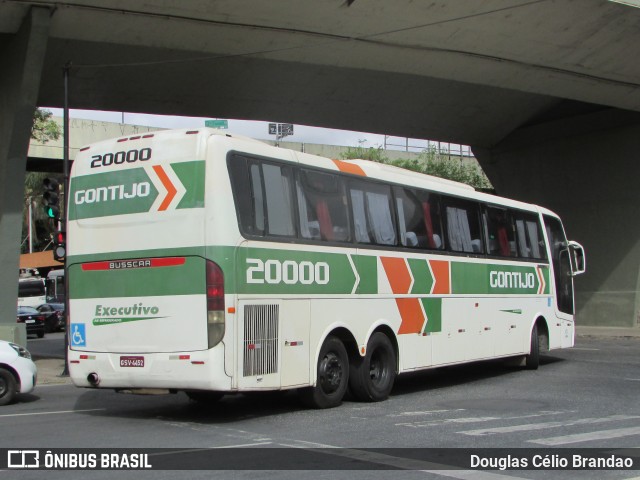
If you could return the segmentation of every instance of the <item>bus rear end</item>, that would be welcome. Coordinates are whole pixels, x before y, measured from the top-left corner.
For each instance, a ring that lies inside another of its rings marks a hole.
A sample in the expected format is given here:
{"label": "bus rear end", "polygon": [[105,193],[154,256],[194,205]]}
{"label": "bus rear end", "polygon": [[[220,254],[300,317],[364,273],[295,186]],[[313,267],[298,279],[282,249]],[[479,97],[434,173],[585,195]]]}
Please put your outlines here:
{"label": "bus rear end", "polygon": [[76,158],[71,175],[68,208],[69,334],[69,364],[71,377],[75,385],[146,392],[182,390],[229,390],[231,382],[224,372],[224,279],[220,266],[206,258],[204,200],[206,168],[207,134],[183,130],[125,137],[92,145],[83,149]]}

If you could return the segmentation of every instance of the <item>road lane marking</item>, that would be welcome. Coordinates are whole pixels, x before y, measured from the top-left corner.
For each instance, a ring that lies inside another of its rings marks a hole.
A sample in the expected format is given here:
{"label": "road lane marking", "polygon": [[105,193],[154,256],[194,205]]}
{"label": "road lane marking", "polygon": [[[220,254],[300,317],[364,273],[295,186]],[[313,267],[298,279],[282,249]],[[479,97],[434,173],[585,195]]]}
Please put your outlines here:
{"label": "road lane marking", "polygon": [[96,409],[70,410],[62,411],[40,412],[21,413],[15,414],[6,414],[0,415],[0,417],[13,417],[24,416],[43,415],[56,414],[77,413],[84,412],[99,411],[103,411],[107,408],[98,408]]}
{"label": "road lane marking", "polygon": [[316,453],[339,456],[359,461],[376,464],[389,466],[405,470],[415,471],[463,480],[523,480],[523,477],[516,477],[479,470],[451,470],[451,466],[437,463],[393,456],[381,453],[357,449],[340,447],[312,442],[297,440],[291,440],[290,443],[277,442],[278,444],[284,446],[292,448],[311,449],[317,449]]}
{"label": "road lane marking", "polygon": [[640,427],[630,427],[626,428],[614,429],[577,434],[540,439],[530,440],[527,442],[551,446],[560,445],[598,440],[603,440],[636,435],[640,435]]}
{"label": "road lane marking", "polygon": [[431,415],[441,413],[461,411],[464,411],[464,409],[457,409],[453,410],[447,409],[441,410],[420,411],[410,412],[404,412],[393,414],[388,414],[387,417],[397,417],[416,416],[420,416]]}
{"label": "road lane marking", "polygon": [[481,429],[457,432],[455,432],[471,436],[478,436],[526,431],[540,430],[548,428],[557,428],[578,425],[593,424],[627,420],[639,419],[640,416],[614,415],[609,417],[597,418],[587,418],[570,421],[560,422],[549,422],[530,424],[525,424],[502,427],[498,427],[486,429]]}
{"label": "road lane marking", "polygon": [[403,426],[415,428],[419,428],[452,424],[476,423],[493,421],[498,420],[515,420],[529,418],[535,418],[545,416],[561,415],[569,412],[564,411],[548,411],[535,414],[507,417],[472,417],[450,418],[441,420],[425,421],[427,420],[412,422],[395,423],[395,426]]}
{"label": "road lane marking", "polygon": [[264,442],[259,442],[247,444],[230,445],[224,446],[218,446],[212,447],[210,448],[217,449],[225,449],[240,448],[253,447],[261,445],[270,445],[274,443],[270,441],[266,441]]}

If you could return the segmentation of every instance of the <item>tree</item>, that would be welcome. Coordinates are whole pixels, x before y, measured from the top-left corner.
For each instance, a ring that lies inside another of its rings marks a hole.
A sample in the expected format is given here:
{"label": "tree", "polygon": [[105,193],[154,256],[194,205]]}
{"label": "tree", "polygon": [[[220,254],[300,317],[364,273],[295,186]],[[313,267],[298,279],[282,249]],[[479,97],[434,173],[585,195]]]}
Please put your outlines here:
{"label": "tree", "polygon": [[38,107],[34,113],[33,123],[31,133],[31,138],[43,144],[51,140],[57,140],[61,134],[61,130],[59,125],[51,119],[52,115],[51,111],[40,109]]}

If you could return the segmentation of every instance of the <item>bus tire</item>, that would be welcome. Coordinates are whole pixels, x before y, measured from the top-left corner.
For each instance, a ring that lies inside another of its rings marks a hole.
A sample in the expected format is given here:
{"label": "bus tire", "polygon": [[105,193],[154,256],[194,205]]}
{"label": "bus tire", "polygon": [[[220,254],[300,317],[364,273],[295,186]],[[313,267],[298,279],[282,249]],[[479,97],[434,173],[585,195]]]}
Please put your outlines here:
{"label": "bus tire", "polygon": [[15,378],[11,372],[3,368],[0,368],[0,406],[9,404],[13,401],[17,392],[17,383]]}
{"label": "bus tire", "polygon": [[538,327],[536,323],[533,328],[531,332],[530,347],[530,353],[525,356],[525,368],[530,370],[534,370],[538,369],[539,365],[540,350],[539,346]]}
{"label": "bus tire", "polygon": [[224,396],[224,392],[208,391],[185,391],[190,400],[202,404],[212,404],[217,402]]}
{"label": "bus tire", "polygon": [[340,405],[348,387],[349,375],[349,359],[344,345],[341,340],[334,336],[329,336],[324,342],[320,351],[317,363],[317,378],[315,386],[304,388],[299,390],[300,399],[306,406],[319,409],[332,408]]}
{"label": "bus tire", "polygon": [[351,365],[350,370],[349,384],[352,395],[359,401],[374,402],[386,400],[391,392],[396,377],[396,354],[390,339],[384,333],[376,332],[371,337],[368,343],[365,357],[359,359],[357,363]]}

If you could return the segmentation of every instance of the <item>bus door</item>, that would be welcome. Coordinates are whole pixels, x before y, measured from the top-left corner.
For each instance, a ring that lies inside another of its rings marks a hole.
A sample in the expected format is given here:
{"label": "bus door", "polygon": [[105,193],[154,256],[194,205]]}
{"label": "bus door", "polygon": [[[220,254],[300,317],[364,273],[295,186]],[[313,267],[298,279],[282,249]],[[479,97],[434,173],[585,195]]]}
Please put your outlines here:
{"label": "bus door", "polygon": [[583,273],[585,270],[585,260],[583,248],[575,242],[568,242],[567,240],[560,220],[551,216],[545,215],[544,219],[553,269],[553,278],[555,283],[556,301],[556,308],[562,314],[572,316],[574,313],[574,297],[573,276]]}

